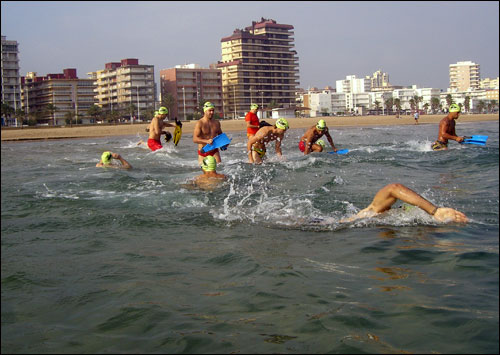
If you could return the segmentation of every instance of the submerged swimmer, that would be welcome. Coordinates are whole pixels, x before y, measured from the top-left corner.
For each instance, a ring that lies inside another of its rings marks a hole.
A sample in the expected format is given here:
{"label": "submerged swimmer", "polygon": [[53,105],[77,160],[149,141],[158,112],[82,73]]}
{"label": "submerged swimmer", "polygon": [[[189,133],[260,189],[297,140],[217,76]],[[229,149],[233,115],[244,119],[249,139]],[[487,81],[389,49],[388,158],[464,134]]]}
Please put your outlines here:
{"label": "submerged swimmer", "polygon": [[280,158],[282,155],[281,146],[281,142],[284,137],[284,133],[289,127],[287,120],[283,118],[279,118],[276,122],[274,126],[265,126],[259,129],[256,134],[248,139],[247,148],[249,163],[253,163],[258,164],[262,163],[262,160],[266,153],[266,143],[270,142],[274,140],[276,141],[275,145],[276,153]]}
{"label": "submerged swimmer", "polygon": [[388,185],[387,185],[378,191],[370,205],[356,214],[355,216],[341,220],[341,222],[350,222],[362,218],[369,218],[389,210],[391,207],[398,199],[409,204],[416,206],[422,209],[430,215],[436,220],[440,222],[453,222],[464,223],[468,222],[468,218],[461,212],[451,208],[443,207],[438,207],[433,204],[412,190],[401,184],[393,183]]}
{"label": "submerged swimmer", "polygon": [[217,164],[216,160],[214,156],[207,156],[202,160],[201,167],[203,171],[203,174],[198,176],[189,184],[184,184],[181,186],[188,188],[200,188],[204,190],[212,190],[218,186],[222,182],[226,179],[226,175],[217,173],[216,170]]}
{"label": "submerged swimmer", "polygon": [[[105,167],[118,168],[129,169],[133,167],[125,160],[119,154],[108,151],[102,153],[100,162],[96,164],[96,167]],[[111,159],[115,159],[120,161],[122,165],[113,164]]]}

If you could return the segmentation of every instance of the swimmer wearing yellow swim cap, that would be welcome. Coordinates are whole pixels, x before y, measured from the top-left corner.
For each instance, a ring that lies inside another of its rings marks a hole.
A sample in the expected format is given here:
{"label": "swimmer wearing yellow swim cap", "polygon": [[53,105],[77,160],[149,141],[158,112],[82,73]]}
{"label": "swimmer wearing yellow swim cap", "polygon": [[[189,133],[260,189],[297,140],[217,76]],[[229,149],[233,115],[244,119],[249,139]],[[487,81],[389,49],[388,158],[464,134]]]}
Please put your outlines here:
{"label": "swimmer wearing yellow swim cap", "polygon": [[311,126],[304,134],[301,138],[298,145],[300,151],[307,155],[313,152],[321,152],[327,147],[323,140],[319,139],[324,135],[326,137],[334,152],[337,151],[332,138],[330,134],[327,126],[325,120],[322,119],[317,122],[315,126]]}
{"label": "swimmer wearing yellow swim cap", "polygon": [[449,111],[448,115],[441,120],[439,124],[438,138],[431,146],[432,150],[436,151],[441,150],[448,150],[448,141],[453,140],[459,143],[464,141],[465,137],[457,136],[455,128],[456,122],[460,115],[461,111],[461,107],[459,105],[452,103],[447,111]]}
{"label": "swimmer wearing yellow swim cap", "polygon": [[[96,167],[105,167],[118,168],[129,169],[133,167],[123,158],[119,154],[111,152],[112,151],[104,151],[101,156],[101,160],[96,165]],[[112,163],[113,158],[114,159],[121,161],[121,165],[116,165]]]}
{"label": "swimmer wearing yellow swim cap", "polygon": [[193,133],[193,142],[198,145],[198,161],[199,165],[202,165],[203,158],[207,156],[213,156],[218,164],[221,162],[221,158],[219,149],[215,149],[207,152],[202,152],[201,150],[205,145],[213,143],[213,138],[223,133],[221,127],[220,122],[215,118],[215,105],[208,101],[204,103],[203,108],[204,113],[203,117],[199,119],[195,125]]}
{"label": "swimmer wearing yellow swim cap", "polygon": [[278,157],[282,158],[281,142],[284,138],[284,134],[289,128],[289,122],[284,118],[279,118],[276,122],[274,126],[264,126],[258,130],[256,134],[248,139],[247,146],[247,152],[249,160],[249,163],[261,164],[266,153],[266,144],[272,141],[275,141],[275,150]]}

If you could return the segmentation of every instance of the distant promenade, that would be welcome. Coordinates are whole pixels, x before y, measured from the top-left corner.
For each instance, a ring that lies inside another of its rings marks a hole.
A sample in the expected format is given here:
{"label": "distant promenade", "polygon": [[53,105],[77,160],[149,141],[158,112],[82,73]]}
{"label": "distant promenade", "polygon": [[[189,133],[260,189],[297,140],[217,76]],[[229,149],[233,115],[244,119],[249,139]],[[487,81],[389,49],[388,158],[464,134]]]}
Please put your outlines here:
{"label": "distant promenade", "polygon": [[[138,135],[143,139],[147,139],[147,134],[145,130],[148,126],[148,123],[134,124],[106,124],[90,126],[54,127],[26,127],[22,128],[2,127],[1,132],[1,141],[17,141],[51,139],[84,138],[116,136],[133,135]],[[320,119],[325,119],[328,126],[332,128],[340,126],[373,126],[396,125],[414,125],[415,121],[412,115],[403,115],[398,120],[394,115],[388,116],[383,116],[360,116],[336,117],[292,118],[288,119],[291,129],[300,128],[305,129],[313,125]],[[495,121],[499,121],[499,113],[495,114],[462,114],[457,121],[458,125],[464,122]],[[224,132],[239,131],[244,131],[246,128],[246,122],[243,119],[239,120],[221,120],[222,129]],[[419,124],[437,124],[447,114],[440,114],[436,115],[420,115]],[[192,134],[194,127],[196,121],[183,122],[183,134]],[[275,119],[264,119],[270,123],[274,123]]]}

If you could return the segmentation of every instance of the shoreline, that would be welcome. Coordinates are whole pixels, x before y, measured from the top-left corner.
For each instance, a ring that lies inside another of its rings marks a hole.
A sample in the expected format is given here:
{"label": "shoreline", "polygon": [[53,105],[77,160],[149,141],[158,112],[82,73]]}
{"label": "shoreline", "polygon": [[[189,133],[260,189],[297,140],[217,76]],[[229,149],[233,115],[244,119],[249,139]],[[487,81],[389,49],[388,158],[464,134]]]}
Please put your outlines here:
{"label": "shoreline", "polygon": [[[1,132],[1,142],[12,142],[59,139],[96,138],[102,137],[140,135],[147,140],[147,134],[145,130],[149,125],[149,123],[135,123],[137,124],[99,125],[79,127],[62,127],[10,128],[2,127]],[[301,128],[306,129],[313,125],[320,119],[324,119],[328,127],[385,126],[415,125],[415,121],[412,115],[403,115],[399,119],[394,116],[381,116],[357,116],[292,118],[288,119],[291,129]],[[464,114],[458,118],[457,123],[468,122],[499,121],[499,114],[474,114],[470,115]],[[221,127],[224,132],[246,131],[246,122],[242,119],[240,120],[221,120]],[[437,124],[446,115],[440,114],[438,115],[421,115],[419,121],[419,125],[426,124]],[[183,124],[183,134],[193,134],[194,126],[197,121],[185,121]],[[276,119],[264,119],[273,125]]]}

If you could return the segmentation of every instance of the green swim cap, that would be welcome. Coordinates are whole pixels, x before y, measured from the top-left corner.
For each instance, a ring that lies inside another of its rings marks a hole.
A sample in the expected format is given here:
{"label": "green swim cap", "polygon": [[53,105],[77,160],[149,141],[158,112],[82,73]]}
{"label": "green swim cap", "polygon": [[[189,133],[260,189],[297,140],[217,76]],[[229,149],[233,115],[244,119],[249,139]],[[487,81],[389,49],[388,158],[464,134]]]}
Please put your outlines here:
{"label": "green swim cap", "polygon": [[449,108],[449,112],[451,113],[452,112],[461,112],[461,109],[459,105],[455,104],[451,104]]}
{"label": "green swim cap", "polygon": [[168,114],[168,109],[165,107],[160,107],[160,110],[159,108],[158,113],[162,115],[164,114]]}
{"label": "green swim cap", "polygon": [[258,104],[252,104],[250,107],[251,111],[253,109],[258,109],[259,108]]}
{"label": "green swim cap", "polygon": [[217,166],[216,159],[212,156],[208,156],[203,159],[201,167],[204,171],[215,171],[216,169],[216,164]]}
{"label": "green swim cap", "polygon": [[326,146],[325,142],[322,140],[320,139],[316,141],[316,144],[320,145],[322,148],[325,148]]}
{"label": "green swim cap", "polygon": [[324,120],[320,120],[320,122],[319,120],[316,126],[316,128],[320,130],[324,130],[326,127],[326,122]]}
{"label": "green swim cap", "polygon": [[288,121],[287,120],[283,118],[279,118],[276,122],[276,126],[277,128],[287,130],[289,127]]}
{"label": "green swim cap", "polygon": [[215,109],[215,105],[212,103],[207,101],[207,103],[206,101],[203,107],[203,111],[205,112],[210,109]]}
{"label": "green swim cap", "polygon": [[111,152],[107,151],[105,152],[103,152],[101,156],[101,160],[103,164],[110,164],[112,157]]}

